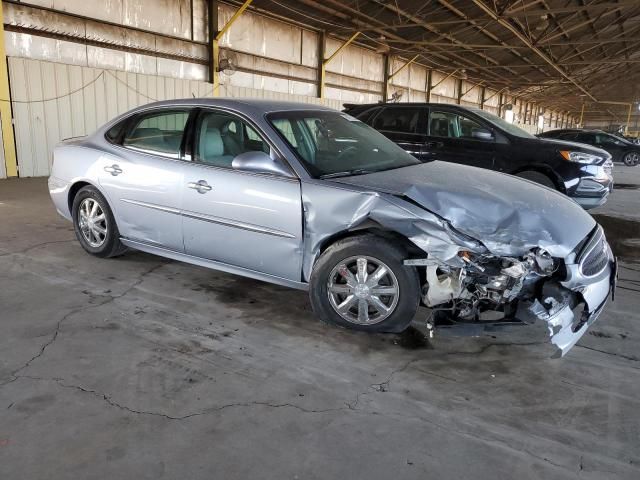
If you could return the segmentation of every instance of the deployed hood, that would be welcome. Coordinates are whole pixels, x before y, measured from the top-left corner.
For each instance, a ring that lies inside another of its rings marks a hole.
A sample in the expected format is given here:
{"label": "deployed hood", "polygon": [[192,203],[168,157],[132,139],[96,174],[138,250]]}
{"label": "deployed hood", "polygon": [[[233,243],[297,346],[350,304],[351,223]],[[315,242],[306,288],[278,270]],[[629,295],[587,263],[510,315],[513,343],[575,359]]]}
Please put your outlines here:
{"label": "deployed hood", "polygon": [[445,219],[458,230],[481,241],[490,251],[501,254],[519,255],[536,246],[545,248],[555,257],[566,257],[587,235],[595,226],[594,219],[576,203],[560,193],[526,180],[484,169],[436,161],[429,163],[375,173],[339,178],[335,181],[401,197]]}

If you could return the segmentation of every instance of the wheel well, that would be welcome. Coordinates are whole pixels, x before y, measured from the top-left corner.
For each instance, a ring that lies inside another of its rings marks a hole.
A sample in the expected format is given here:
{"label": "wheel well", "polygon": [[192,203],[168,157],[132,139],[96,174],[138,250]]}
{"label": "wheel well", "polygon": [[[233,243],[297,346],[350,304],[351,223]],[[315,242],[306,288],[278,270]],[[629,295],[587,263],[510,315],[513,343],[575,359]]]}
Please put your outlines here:
{"label": "wheel well", "polygon": [[72,213],[72,208],[75,197],[79,191],[81,189],[86,186],[91,185],[91,184],[87,182],[79,181],[72,185],[69,190],[68,199],[68,204],[69,212]]}
{"label": "wheel well", "polygon": [[559,181],[558,177],[553,170],[546,167],[540,166],[531,165],[518,170],[513,173],[513,175],[518,175],[525,172],[536,172],[545,175],[554,185],[557,190],[562,193],[566,194],[566,190],[563,182]]}
{"label": "wheel well", "polygon": [[[369,222],[356,229],[343,231],[333,235],[322,242],[317,259],[328,248],[339,240],[355,237],[368,235],[372,235],[383,238],[402,246],[407,252],[408,257],[425,257],[426,253],[401,234],[386,229],[380,225],[374,222]],[[426,281],[424,269],[418,269],[418,273],[420,280],[420,285]]]}

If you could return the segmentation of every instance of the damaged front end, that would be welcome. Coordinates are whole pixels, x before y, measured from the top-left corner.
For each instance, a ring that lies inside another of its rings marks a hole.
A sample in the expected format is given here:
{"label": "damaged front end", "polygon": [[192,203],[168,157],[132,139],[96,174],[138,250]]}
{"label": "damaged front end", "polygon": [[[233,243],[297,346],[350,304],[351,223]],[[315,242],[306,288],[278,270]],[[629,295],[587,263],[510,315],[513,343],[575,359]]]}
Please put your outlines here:
{"label": "damaged front end", "polygon": [[[578,341],[602,310],[616,277],[616,263],[600,226],[596,228],[566,259],[553,258],[548,251],[540,247],[534,248],[521,257],[495,256],[480,244],[474,245],[469,243],[472,239],[457,242],[473,249],[468,249],[461,245],[456,255],[443,260],[433,255],[423,258],[406,260],[404,264],[424,269],[424,284],[422,290],[422,303],[436,312],[428,328],[465,326],[481,327],[545,322],[553,345],[558,349],[555,356],[563,356]],[[454,231],[452,239],[465,235]],[[476,333],[482,329],[472,328]]]}
{"label": "damaged front end", "polygon": [[308,279],[323,246],[330,242],[334,235],[365,229],[398,233],[415,247],[404,264],[418,269],[422,279],[422,303],[433,310],[438,325],[463,326],[467,331],[480,332],[488,325],[541,324],[547,327],[553,344],[563,356],[580,338],[602,310],[616,277],[616,263],[602,231],[593,218],[578,205],[559,193],[513,177],[475,168],[440,162],[431,162],[405,168],[337,179],[335,189],[315,183],[303,185],[303,201],[306,221],[303,278]]}

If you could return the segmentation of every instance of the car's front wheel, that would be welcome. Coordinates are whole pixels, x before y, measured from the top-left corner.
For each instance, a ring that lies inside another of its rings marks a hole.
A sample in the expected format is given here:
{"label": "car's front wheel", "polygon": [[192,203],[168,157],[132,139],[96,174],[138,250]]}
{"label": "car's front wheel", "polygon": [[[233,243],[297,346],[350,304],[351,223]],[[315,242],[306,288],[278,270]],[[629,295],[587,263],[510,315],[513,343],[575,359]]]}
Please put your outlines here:
{"label": "car's front wheel", "polygon": [[120,241],[118,229],[112,212],[104,196],[94,186],[86,186],[79,190],[73,201],[72,210],[74,229],[77,237],[84,250],[93,255],[104,258],[116,256],[122,254],[126,249]]}
{"label": "car's front wheel", "polygon": [[310,283],[310,298],[314,312],[325,322],[349,328],[373,332],[401,332],[409,326],[418,308],[420,288],[418,275],[415,268],[403,265],[403,261],[407,256],[403,248],[385,239],[368,234],[343,239],[330,246],[321,256],[314,267]]}
{"label": "car's front wheel", "polygon": [[624,156],[623,161],[625,165],[630,166],[634,166],[638,165],[639,162],[640,164],[640,154],[637,152],[629,152]]}

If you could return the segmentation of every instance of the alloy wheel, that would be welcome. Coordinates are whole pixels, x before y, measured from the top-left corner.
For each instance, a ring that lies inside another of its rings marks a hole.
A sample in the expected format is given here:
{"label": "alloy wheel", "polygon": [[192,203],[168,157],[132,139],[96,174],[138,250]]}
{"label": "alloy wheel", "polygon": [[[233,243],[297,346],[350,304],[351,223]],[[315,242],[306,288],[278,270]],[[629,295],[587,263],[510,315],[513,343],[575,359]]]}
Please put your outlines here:
{"label": "alloy wheel", "polygon": [[105,212],[97,201],[92,198],[87,198],[79,205],[78,216],[78,224],[83,237],[88,244],[94,248],[99,248],[104,244],[107,238],[108,228]]}
{"label": "alloy wheel", "polygon": [[624,159],[624,163],[628,166],[634,166],[640,163],[640,156],[637,152],[632,152],[625,155]]}
{"label": "alloy wheel", "polygon": [[348,258],[334,267],[329,276],[327,288],[330,303],[334,310],[346,321],[360,325],[370,325],[380,323],[393,313],[398,303],[399,295],[399,286],[398,281],[392,270],[380,260],[369,256],[358,256]]}

